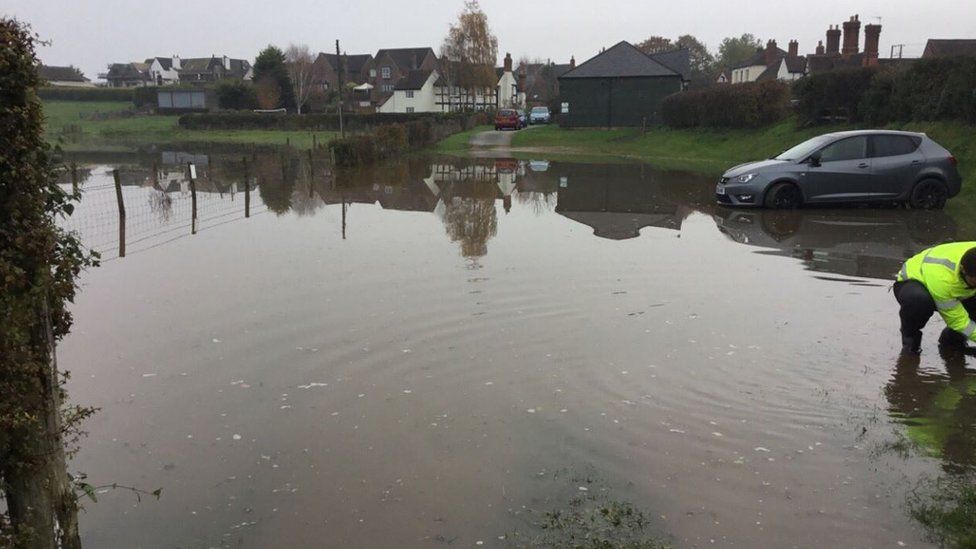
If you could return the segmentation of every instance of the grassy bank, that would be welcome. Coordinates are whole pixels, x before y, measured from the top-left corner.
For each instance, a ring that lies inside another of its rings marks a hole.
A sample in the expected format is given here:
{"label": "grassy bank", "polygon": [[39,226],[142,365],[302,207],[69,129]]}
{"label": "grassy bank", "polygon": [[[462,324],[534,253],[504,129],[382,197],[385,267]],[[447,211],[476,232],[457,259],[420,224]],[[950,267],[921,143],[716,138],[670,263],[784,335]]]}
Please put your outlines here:
{"label": "grassy bank", "polygon": [[[563,129],[553,126],[520,132],[514,137],[513,148],[536,151],[543,154],[573,154],[619,156],[639,159],[661,167],[717,174],[738,163],[770,157],[806,139],[822,133],[853,129],[853,126],[822,126],[798,129],[793,121],[787,121],[767,128],[751,130],[676,130],[660,127],[649,129],[644,136],[638,128],[604,129]],[[976,128],[963,124],[948,122],[918,122],[889,126],[890,129],[924,132],[951,151],[957,157],[964,182],[962,195],[950,202],[950,208],[976,208],[976,143]]]}
{"label": "grassy bank", "polygon": [[454,134],[443,140],[437,143],[429,149],[431,152],[444,153],[465,153],[471,149],[469,142],[474,135],[481,132],[491,130],[493,126],[487,125],[482,126],[478,126],[469,130]]}
{"label": "grassy bank", "polygon": [[[186,130],[179,127],[177,115],[148,115],[132,113],[132,104],[127,102],[97,102],[45,101],[43,105],[46,118],[46,139],[51,142],[61,140],[63,148],[70,151],[117,150],[142,145],[176,143],[229,143],[271,145],[282,145],[288,143],[294,146],[305,148],[313,146],[313,133],[305,131],[240,130],[217,131],[213,130]],[[336,136],[335,132],[315,132],[315,139],[322,144]]]}

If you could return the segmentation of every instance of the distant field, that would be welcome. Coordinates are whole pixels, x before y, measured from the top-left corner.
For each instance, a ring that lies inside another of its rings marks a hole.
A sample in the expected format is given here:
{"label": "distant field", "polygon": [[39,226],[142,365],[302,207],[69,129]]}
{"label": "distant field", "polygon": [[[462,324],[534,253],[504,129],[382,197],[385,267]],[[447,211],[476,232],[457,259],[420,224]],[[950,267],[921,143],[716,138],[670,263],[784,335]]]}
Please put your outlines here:
{"label": "distant field", "polygon": [[[184,142],[207,142],[273,145],[289,143],[295,147],[307,148],[313,145],[312,133],[303,131],[231,130],[228,131],[184,130],[178,126],[179,116],[134,114],[126,117],[120,116],[102,120],[91,120],[92,115],[99,113],[124,113],[133,111],[132,104],[127,102],[93,102],[45,101],[43,105],[46,121],[46,139],[51,142],[56,142],[60,139],[65,150],[109,150],[142,145]],[[317,142],[324,143],[336,136],[335,132],[315,132]]]}

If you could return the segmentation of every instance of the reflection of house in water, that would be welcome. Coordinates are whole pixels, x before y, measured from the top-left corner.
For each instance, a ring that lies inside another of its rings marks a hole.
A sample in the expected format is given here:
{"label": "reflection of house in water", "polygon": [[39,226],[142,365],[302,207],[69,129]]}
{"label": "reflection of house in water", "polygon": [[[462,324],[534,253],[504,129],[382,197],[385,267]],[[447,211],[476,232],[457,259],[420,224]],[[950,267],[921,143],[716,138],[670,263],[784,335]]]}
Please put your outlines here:
{"label": "reflection of house in water", "polygon": [[683,219],[691,211],[666,194],[661,182],[656,179],[660,174],[647,172],[636,165],[586,165],[574,164],[571,171],[563,171],[559,165],[554,165],[546,173],[555,175],[559,183],[556,212],[579,223],[592,227],[596,236],[616,240],[636,238],[644,227],[653,227],[680,230]]}
{"label": "reflection of house in water", "polygon": [[954,219],[943,212],[876,209],[807,210],[787,211],[745,210],[719,208],[714,219],[720,231],[736,242],[769,249],[761,253],[790,256],[802,259],[811,270],[868,278],[892,279],[906,259],[926,248],[944,242],[956,239],[957,229]]}

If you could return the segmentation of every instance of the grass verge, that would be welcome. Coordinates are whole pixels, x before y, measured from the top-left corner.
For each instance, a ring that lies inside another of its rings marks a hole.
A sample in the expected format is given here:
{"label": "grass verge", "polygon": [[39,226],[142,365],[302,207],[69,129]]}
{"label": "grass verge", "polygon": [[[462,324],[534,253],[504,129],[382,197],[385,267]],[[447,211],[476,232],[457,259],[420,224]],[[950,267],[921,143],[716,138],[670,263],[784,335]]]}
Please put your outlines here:
{"label": "grass verge", "polygon": [[485,131],[491,130],[493,126],[485,125],[483,126],[478,126],[469,130],[454,134],[440,141],[429,148],[429,152],[443,153],[447,154],[452,153],[467,153],[471,148],[469,141],[473,135]]}
{"label": "grass verge", "polygon": [[[116,150],[152,144],[183,143],[224,143],[270,145],[283,145],[287,143],[300,148],[310,148],[313,143],[313,133],[306,131],[240,130],[186,130],[178,126],[178,115],[150,115],[134,113],[130,102],[95,102],[45,101],[43,105],[46,121],[45,136],[48,142],[59,143],[67,151],[95,151]],[[314,132],[315,142],[325,143],[336,136],[336,132]]]}

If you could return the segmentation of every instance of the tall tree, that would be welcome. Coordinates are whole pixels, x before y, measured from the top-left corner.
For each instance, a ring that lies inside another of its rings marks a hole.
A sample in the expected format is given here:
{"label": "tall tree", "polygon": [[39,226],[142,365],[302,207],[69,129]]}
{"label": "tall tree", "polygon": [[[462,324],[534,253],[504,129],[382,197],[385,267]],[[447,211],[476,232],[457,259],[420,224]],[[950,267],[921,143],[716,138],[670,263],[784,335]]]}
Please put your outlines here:
{"label": "tall tree", "polygon": [[444,62],[442,69],[455,84],[469,91],[469,97],[474,98],[475,92],[485,92],[494,89],[497,82],[495,67],[498,54],[498,42],[489,25],[487,16],[482,10],[477,0],[467,0],[455,24],[452,24],[441,48],[441,55]]}
{"label": "tall tree", "polygon": [[299,45],[291,44],[285,54],[288,74],[294,89],[294,99],[297,112],[301,114],[304,106],[308,101],[313,89],[313,84],[320,66],[315,64],[315,59],[307,45]]}
{"label": "tall tree", "polygon": [[696,76],[709,73],[711,72],[715,59],[713,55],[709,52],[707,46],[695,37],[691,35],[681,35],[676,41],[677,48],[682,49],[686,49],[689,51],[691,75]]}
{"label": "tall tree", "polygon": [[749,33],[745,33],[739,37],[727,37],[721,43],[718,50],[719,55],[717,61],[720,66],[727,69],[738,65],[744,62],[754,55],[758,49],[762,47],[761,41],[753,35]]}
{"label": "tall tree", "polygon": [[677,49],[670,39],[656,35],[648,38],[637,44],[636,47],[647,54],[659,53]]}
{"label": "tall tree", "polygon": [[36,90],[40,82],[33,35],[28,28],[13,19],[0,18],[0,179],[0,371],[0,494],[7,504],[0,511],[0,546],[80,548],[75,483],[67,471],[66,441],[77,435],[77,421],[92,411],[66,406],[62,383],[65,374],[58,369],[54,343],[68,333],[72,320],[66,305],[74,298],[79,271],[92,262],[75,236],[60,229],[55,219],[71,214],[77,194],[68,194],[58,186],[50,149],[43,137],[43,116]]}
{"label": "tall tree", "polygon": [[[286,65],[286,58],[282,50],[271,44],[259,53],[254,64],[254,80],[259,89],[263,86],[273,86],[277,92],[278,100],[275,108],[294,109],[296,104],[292,85]],[[273,95],[269,93],[265,96]]]}

